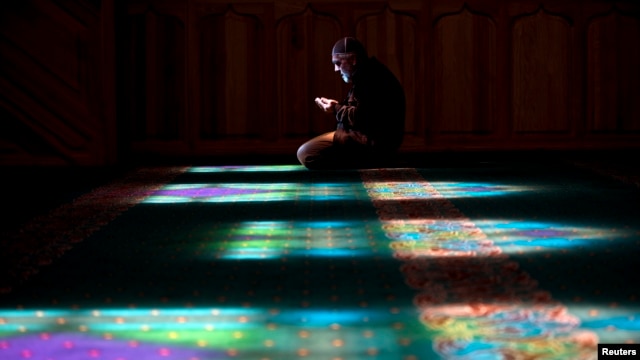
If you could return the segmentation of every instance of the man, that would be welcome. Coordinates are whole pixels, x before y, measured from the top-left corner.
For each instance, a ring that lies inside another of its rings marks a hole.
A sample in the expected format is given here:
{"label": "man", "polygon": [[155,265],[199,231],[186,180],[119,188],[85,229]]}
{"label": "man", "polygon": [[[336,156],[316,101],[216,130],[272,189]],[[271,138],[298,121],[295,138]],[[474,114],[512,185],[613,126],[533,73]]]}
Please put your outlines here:
{"label": "man", "polygon": [[326,113],[334,115],[337,121],[336,130],[318,136],[301,145],[296,153],[300,163],[310,169],[351,168],[361,168],[383,166],[390,159],[400,146],[404,134],[405,112],[405,95],[400,83],[389,69],[374,57],[369,57],[363,44],[350,36],[336,41],[332,51],[332,62],[344,81],[352,85],[346,99],[341,102],[323,97],[315,98],[315,104]]}

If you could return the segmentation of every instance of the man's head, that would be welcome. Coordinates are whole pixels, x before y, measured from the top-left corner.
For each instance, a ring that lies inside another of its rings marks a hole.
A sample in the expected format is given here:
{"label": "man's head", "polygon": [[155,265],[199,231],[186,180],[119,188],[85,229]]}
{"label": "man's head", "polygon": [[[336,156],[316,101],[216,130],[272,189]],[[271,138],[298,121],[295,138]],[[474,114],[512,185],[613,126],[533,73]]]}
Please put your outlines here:
{"label": "man's head", "polygon": [[357,39],[350,37],[344,37],[336,42],[332,51],[332,61],[334,65],[334,70],[341,73],[343,80],[348,83],[351,82],[353,75],[357,69],[358,64],[367,59],[368,55],[363,45]]}

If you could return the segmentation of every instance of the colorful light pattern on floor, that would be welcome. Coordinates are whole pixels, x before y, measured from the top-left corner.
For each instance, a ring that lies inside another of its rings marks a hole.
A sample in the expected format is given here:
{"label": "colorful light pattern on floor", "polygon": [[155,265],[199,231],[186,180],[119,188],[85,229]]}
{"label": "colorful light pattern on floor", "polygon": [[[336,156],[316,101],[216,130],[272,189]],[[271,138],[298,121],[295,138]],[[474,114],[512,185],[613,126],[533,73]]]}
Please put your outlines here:
{"label": "colorful light pattern on floor", "polygon": [[[322,216],[326,220],[208,222],[192,232],[202,237],[201,246],[192,247],[190,261],[212,264],[211,275],[217,287],[208,302],[219,303],[215,309],[172,304],[154,309],[123,308],[105,304],[106,308],[82,309],[82,299],[79,307],[66,310],[49,308],[0,311],[0,355],[19,357],[26,354],[35,360],[45,352],[48,360],[74,354],[80,358],[103,359],[117,353],[121,359],[249,359],[415,359],[424,347],[415,330],[418,325],[412,306],[394,293],[404,285],[392,283],[384,277],[362,272],[348,278],[353,282],[345,283],[341,276],[345,266],[356,269],[362,264],[377,269],[390,258],[387,242],[378,243],[371,230],[377,228],[377,222],[348,221]],[[310,185],[257,184],[261,191],[226,196],[224,204],[243,204],[277,198],[279,203],[328,200],[327,192],[348,201],[360,200],[368,207],[365,189],[358,182],[349,184],[317,183]],[[199,185],[177,183],[177,187],[165,186],[146,199],[167,195],[167,189],[177,195],[168,202],[142,202],[139,207],[168,208],[172,202],[206,204],[207,194],[198,193]],[[246,294],[238,293],[238,279],[232,270],[237,266],[255,270],[255,277],[265,284],[261,287],[245,283]],[[292,277],[296,277],[300,292],[290,293]],[[371,287],[385,293],[371,302]],[[317,279],[324,283],[325,293],[319,297]],[[264,308],[254,304],[258,293],[260,303],[270,305]],[[261,276],[262,269],[268,269],[273,277]],[[204,297],[194,293],[191,297],[197,302]],[[243,190],[229,184],[223,183],[227,189]],[[314,259],[322,259],[323,268],[314,263]],[[245,172],[235,166],[232,171]],[[176,238],[176,250],[181,246]]]}
{"label": "colorful light pattern on floor", "polygon": [[[537,191],[541,190],[531,187],[517,186],[493,183],[463,182],[434,182],[432,186],[437,186],[441,195],[446,198],[469,197],[476,197],[499,196],[532,191]],[[412,199],[431,198],[430,194],[425,194],[422,187],[418,184],[412,182],[398,181],[381,182],[375,181],[368,182],[368,189],[375,189],[376,193],[386,200],[399,199],[405,200]],[[398,169],[398,171],[411,171],[411,169]],[[401,198],[396,197],[401,195]]]}
{"label": "colorful light pattern on floor", "polygon": [[[308,221],[258,221],[233,224],[222,230],[230,235],[225,239],[215,243],[212,258],[221,259],[278,259],[284,257],[318,257],[341,258],[374,257],[380,252],[375,243],[370,240],[368,230],[361,222],[349,221],[314,222]],[[202,252],[210,254],[207,250]]]}
{"label": "colorful light pattern on floor", "polygon": [[232,172],[284,172],[307,171],[305,168],[299,165],[230,165],[228,166],[196,166],[192,167],[187,171],[193,173],[209,173]]}
{"label": "colorful light pattern on floor", "polygon": [[[167,359],[205,360],[216,359],[266,359],[313,358],[348,359],[360,357],[382,359],[399,357],[398,347],[408,347],[412,336],[401,321],[389,323],[390,310],[378,310],[365,307],[350,309],[270,309],[221,307],[217,308],[135,309],[84,310],[4,311],[0,313],[3,324],[0,328],[0,354],[3,359],[117,359],[126,360]],[[394,342],[394,338],[407,334],[402,345]],[[394,317],[402,318],[399,310],[391,308]]]}
{"label": "colorful light pattern on floor", "polygon": [[[612,335],[606,339],[629,343],[640,339],[640,311],[636,308],[616,308],[600,313],[595,306],[569,307],[556,300],[507,255],[534,252],[549,253],[574,248],[597,248],[613,238],[625,237],[625,233],[545,222],[490,219],[470,220],[447,199],[476,197],[501,196],[540,189],[488,183],[428,182],[413,169],[361,171],[363,184],[323,183],[176,183],[157,188],[141,202],[147,206],[199,203],[321,202],[370,198],[380,220],[364,222],[331,217],[306,221],[241,219],[236,222],[217,224],[191,254],[193,261],[218,261],[254,267],[258,279],[265,264],[279,263],[282,277],[291,276],[290,265],[297,262],[296,273],[304,286],[293,299],[285,294],[280,279],[267,280],[261,293],[269,307],[234,300],[235,275],[220,273],[218,307],[204,307],[188,305],[152,308],[120,307],[85,309],[79,307],[6,310],[0,309],[0,359],[116,359],[120,360],[173,359],[201,360],[210,359],[389,359],[416,360],[438,355],[445,359],[491,359],[502,358],[593,359],[596,345],[605,331]],[[345,261],[353,267],[385,261],[393,256],[398,262],[398,272],[416,293],[412,303],[402,301],[394,284],[363,272],[353,284],[339,284],[342,270],[331,261]],[[189,168],[188,172],[198,174],[307,171],[299,166],[225,166]],[[320,271],[333,291],[326,299],[319,300],[313,290]],[[385,295],[374,303],[369,293],[372,287],[381,289]],[[319,269],[311,264],[316,260],[327,261],[327,268]]]}
{"label": "colorful light pattern on floor", "polygon": [[348,199],[348,195],[344,195],[345,186],[341,184],[317,184],[289,183],[225,183],[223,184],[182,184],[168,185],[143,201],[145,203],[176,203],[197,202],[212,203],[249,201],[256,202],[281,201],[289,201],[293,199],[321,201],[330,200],[341,200]]}
{"label": "colorful light pattern on floor", "polygon": [[[415,171],[376,170],[361,172],[364,183],[377,210],[396,257],[403,262],[401,268],[408,285],[418,291],[414,301],[421,314],[420,318],[426,328],[435,332],[434,346],[444,359],[496,359],[513,358],[594,359],[599,339],[592,326],[586,327],[575,314],[569,313],[566,306],[557,301],[512,260],[505,253],[487,234],[497,235],[507,247],[545,249],[571,245],[586,246],[584,239],[600,239],[608,237],[600,231],[581,230],[564,227],[549,228],[547,224],[531,222],[486,222],[492,225],[486,232],[460,212],[436,187],[425,180]],[[640,326],[640,319],[633,313],[624,319],[636,328]],[[627,332],[619,335],[632,335],[618,342],[634,342],[640,334]],[[406,201],[418,197],[431,200],[418,203]],[[575,237],[584,240],[571,244]]]}
{"label": "colorful light pattern on floor", "polygon": [[[384,225],[387,234],[404,250],[396,249],[397,253],[404,253],[403,257],[414,256],[439,256],[445,254],[449,256],[494,256],[498,254],[522,254],[526,252],[542,252],[565,251],[572,248],[585,249],[591,248],[595,249],[606,246],[611,239],[625,237],[624,232],[593,228],[574,227],[560,224],[544,222],[489,220],[481,220],[472,222],[467,219],[454,219],[443,221],[432,219],[414,219],[410,220],[387,221]],[[478,236],[488,239],[492,241],[479,239]]]}
{"label": "colorful light pattern on floor", "polygon": [[593,227],[571,226],[559,223],[534,221],[477,220],[473,223],[506,254],[521,254],[527,252],[543,252],[551,255],[554,251],[565,252],[569,249],[576,248],[582,250],[598,251],[609,245],[611,241],[627,238],[634,235],[623,230],[609,229]]}

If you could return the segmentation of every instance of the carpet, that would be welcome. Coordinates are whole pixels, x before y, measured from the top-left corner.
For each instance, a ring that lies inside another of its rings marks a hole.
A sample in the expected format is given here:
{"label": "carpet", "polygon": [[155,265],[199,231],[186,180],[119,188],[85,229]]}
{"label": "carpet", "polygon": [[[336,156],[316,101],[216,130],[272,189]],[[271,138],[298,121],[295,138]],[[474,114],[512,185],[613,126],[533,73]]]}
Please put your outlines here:
{"label": "carpet", "polygon": [[406,168],[316,172],[294,165],[197,166],[137,169],[115,181],[87,193],[3,237],[4,273],[0,298],[0,359],[11,359],[433,359],[596,359],[598,343],[640,343],[640,312],[637,256],[640,243],[640,201],[637,187],[605,177],[581,167],[492,163],[471,167]]}

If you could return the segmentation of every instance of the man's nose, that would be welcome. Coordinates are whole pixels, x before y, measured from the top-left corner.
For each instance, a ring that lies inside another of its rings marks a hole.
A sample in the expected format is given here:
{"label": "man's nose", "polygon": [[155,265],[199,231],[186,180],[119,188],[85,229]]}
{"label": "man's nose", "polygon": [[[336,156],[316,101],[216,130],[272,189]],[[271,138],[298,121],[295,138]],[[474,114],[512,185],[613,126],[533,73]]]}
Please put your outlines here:
{"label": "man's nose", "polygon": [[334,65],[334,71],[336,72],[340,71],[340,67],[338,65]]}

